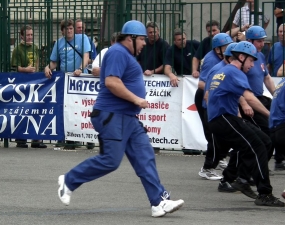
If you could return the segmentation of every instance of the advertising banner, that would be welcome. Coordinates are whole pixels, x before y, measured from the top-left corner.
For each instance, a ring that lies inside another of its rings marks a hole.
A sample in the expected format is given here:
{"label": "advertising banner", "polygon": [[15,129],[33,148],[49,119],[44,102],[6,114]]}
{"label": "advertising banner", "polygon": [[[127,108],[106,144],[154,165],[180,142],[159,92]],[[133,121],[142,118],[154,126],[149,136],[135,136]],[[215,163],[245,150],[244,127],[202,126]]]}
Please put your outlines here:
{"label": "advertising banner", "polygon": [[168,148],[176,148],[181,149],[182,145],[181,124],[181,110],[182,96],[183,80],[180,80],[178,87],[173,87],[171,86],[169,78],[164,75],[157,75],[153,76],[144,76],[146,91],[146,99],[148,102],[148,108],[142,110],[138,116],[140,120],[148,130],[148,134],[150,138],[150,141],[153,147]]}
{"label": "advertising banner", "polygon": [[1,73],[0,80],[0,101],[1,105],[0,110],[0,137],[5,138],[35,139],[38,140],[61,140],[64,138],[63,127],[63,100],[64,78],[64,73],[60,72],[54,72],[52,78],[48,79],[45,77],[43,71],[38,73]]}
{"label": "advertising banner", "polygon": [[205,138],[203,129],[201,121],[194,101],[195,95],[198,85],[199,79],[194,78],[191,76],[187,76],[183,78],[183,85],[182,114],[182,131],[183,147],[186,149],[207,150],[207,142]]}
{"label": "advertising banner", "polygon": [[[100,89],[100,78],[85,73],[78,77],[60,72],[53,72],[52,79],[47,79],[43,73],[1,73],[0,80],[0,138],[11,138],[43,140],[67,140],[98,143],[97,134],[93,127],[89,116],[96,101],[98,93]],[[154,75],[152,76],[144,76],[144,80],[146,89],[146,99],[148,103],[148,108],[142,110],[138,117],[148,131],[149,139],[153,147],[158,147],[168,149],[187,149],[206,150],[207,142],[204,135],[202,126],[194,100],[198,84],[198,80],[190,76],[181,77],[179,83],[178,87],[172,87],[169,78],[164,75]],[[271,95],[264,85],[264,95],[271,97]],[[275,85],[283,78],[273,78]]]}
{"label": "advertising banner", "polygon": [[66,140],[79,141],[87,142],[98,143],[97,137],[97,133],[94,129],[89,116],[92,111],[93,106],[96,100],[100,86],[100,79],[90,75],[85,74],[78,77],[69,75],[66,75],[65,79],[64,102],[64,122],[65,138]]}

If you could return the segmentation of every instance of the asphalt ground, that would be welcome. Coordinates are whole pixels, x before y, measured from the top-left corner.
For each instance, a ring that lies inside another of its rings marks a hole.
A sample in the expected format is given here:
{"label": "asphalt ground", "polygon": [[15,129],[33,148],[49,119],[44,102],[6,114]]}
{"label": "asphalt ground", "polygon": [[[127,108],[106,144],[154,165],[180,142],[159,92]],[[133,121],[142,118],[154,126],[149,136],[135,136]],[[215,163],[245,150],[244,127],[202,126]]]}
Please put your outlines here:
{"label": "asphalt ground", "polygon": [[[119,169],[112,173],[95,181],[83,185],[74,192],[69,206],[64,206],[57,197],[57,178],[85,159],[98,154],[98,150],[88,150],[83,147],[75,151],[59,150],[55,151],[51,144],[47,149],[23,149],[12,147],[3,149],[3,142],[0,149],[0,225],[7,225],[54,225],[88,225],[92,224],[109,225],[115,224],[130,225],[169,224],[190,225],[210,225],[249,224],[253,225],[272,224],[280,225],[284,223],[284,208],[262,207],[254,205],[253,200],[240,193],[221,193],[217,191],[218,181],[209,181],[201,178],[197,175],[204,161],[204,156],[184,156],[181,152],[163,151],[156,155],[158,169],[162,183],[171,194],[172,199],[183,199],[186,203],[180,210],[161,218],[152,218],[148,200],[139,179],[135,174],[128,161],[125,157]],[[279,197],[285,186],[284,172],[275,172],[275,176],[271,177],[274,195]],[[271,170],[274,163],[272,159],[270,165]]]}

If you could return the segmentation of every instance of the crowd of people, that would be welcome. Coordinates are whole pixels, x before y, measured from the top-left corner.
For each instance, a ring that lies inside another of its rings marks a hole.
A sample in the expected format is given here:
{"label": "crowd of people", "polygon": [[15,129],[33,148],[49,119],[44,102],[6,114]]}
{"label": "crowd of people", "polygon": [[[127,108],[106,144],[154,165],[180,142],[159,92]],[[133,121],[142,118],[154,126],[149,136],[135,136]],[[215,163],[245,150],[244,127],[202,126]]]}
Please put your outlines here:
{"label": "crowd of people", "polygon": [[[90,115],[92,124],[97,132],[100,148],[99,155],[87,159],[58,178],[58,196],[64,205],[69,205],[72,193],[83,184],[99,178],[117,169],[124,155],[126,155],[145,189],[151,206],[151,215],[157,218],[177,210],[185,204],[183,200],[170,200],[170,195],[160,182],[155,162],[155,154],[143,125],[137,117],[141,110],[147,107],[143,77],[155,74],[165,74],[170,80],[172,86],[179,86],[179,75],[191,75],[199,80],[194,100],[201,120],[208,145],[204,163],[198,174],[204,179],[219,181],[218,192],[240,192],[253,199],[256,205],[261,206],[284,207],[284,203],[273,195],[269,176],[274,174],[267,167],[275,149],[275,171],[285,170],[284,156],[285,142],[283,137],[285,126],[285,107],[284,100],[285,90],[284,79],[275,87],[272,76],[284,76],[284,22],[279,24],[278,31],[279,41],[272,46],[267,62],[262,50],[267,36],[265,29],[270,21],[266,16],[260,18],[259,25],[252,25],[251,11],[253,7],[253,0],[247,0],[248,5],[240,9],[234,19],[232,29],[225,33],[221,33],[219,23],[214,20],[207,22],[205,28],[209,35],[200,42],[193,40],[187,40],[187,35],[182,29],[176,28],[173,33],[173,44],[171,45],[160,37],[160,30],[157,23],[150,21],[145,25],[139,21],[132,20],[125,23],[121,31],[112,34],[110,47],[101,51],[97,56],[91,41],[84,33],[84,23],[80,20],[63,20],[60,25],[63,36],[55,42],[49,63],[44,70],[45,76],[51,80],[53,71],[58,69],[64,72],[70,72],[79,77],[82,73],[88,73],[87,66],[92,63],[92,75],[100,77],[100,91]],[[30,26],[24,26],[21,31],[22,42],[14,50],[12,57],[12,66],[16,72],[37,72],[38,64],[37,48],[32,41],[32,30]],[[272,99],[263,95],[263,84],[272,95]],[[275,8],[277,18],[283,17],[283,8]],[[26,140],[17,139],[18,147],[27,146]],[[43,147],[41,141],[33,140],[32,147]],[[223,169],[222,175],[218,174],[215,169],[219,166]],[[251,186],[256,186],[258,194],[253,191]],[[224,159],[229,155],[229,163]],[[72,146],[77,143],[67,142]],[[92,142],[87,145],[93,147]]]}

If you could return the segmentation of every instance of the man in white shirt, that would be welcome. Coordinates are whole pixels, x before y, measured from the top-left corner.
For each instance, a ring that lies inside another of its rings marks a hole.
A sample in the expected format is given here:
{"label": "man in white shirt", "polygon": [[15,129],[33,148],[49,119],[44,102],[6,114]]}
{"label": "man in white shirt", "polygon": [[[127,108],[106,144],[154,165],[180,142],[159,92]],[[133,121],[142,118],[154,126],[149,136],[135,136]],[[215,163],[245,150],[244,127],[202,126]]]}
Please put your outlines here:
{"label": "man in white shirt", "polygon": [[[92,64],[92,74],[95,76],[99,76],[100,74],[100,66],[101,68],[103,58],[105,54],[109,48],[108,47],[103,49],[102,49],[98,55],[96,57]],[[111,37],[111,47],[115,42],[116,44],[116,39],[119,34],[118,32],[114,32]]]}
{"label": "man in white shirt", "polygon": [[[246,0],[247,3],[249,3],[245,6],[240,8],[237,12],[235,16],[232,24],[232,28],[241,27],[242,27],[246,24],[250,24],[250,25],[254,24],[254,0]],[[259,15],[259,21],[258,25],[266,29],[270,21],[269,17],[264,14],[265,15]],[[263,12],[262,11],[259,7],[259,12]]]}

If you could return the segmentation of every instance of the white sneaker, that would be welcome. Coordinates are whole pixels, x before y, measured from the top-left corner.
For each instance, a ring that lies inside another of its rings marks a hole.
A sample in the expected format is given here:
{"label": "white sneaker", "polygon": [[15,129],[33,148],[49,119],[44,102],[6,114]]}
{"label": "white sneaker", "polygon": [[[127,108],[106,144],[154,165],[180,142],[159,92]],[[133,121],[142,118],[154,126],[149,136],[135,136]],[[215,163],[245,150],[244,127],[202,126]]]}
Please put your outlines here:
{"label": "white sneaker", "polygon": [[73,191],[70,191],[68,187],[65,184],[65,177],[64,175],[60,175],[58,179],[58,183],[59,187],[58,191],[58,195],[62,203],[66,205],[67,207],[70,203],[70,200],[72,192]]}
{"label": "white sneaker", "polygon": [[158,206],[152,206],[152,217],[161,217],[165,215],[167,213],[171,213],[177,210],[183,206],[184,202],[182,199],[174,201],[172,200],[163,199]]}
{"label": "white sneaker", "polygon": [[200,171],[198,173],[199,176],[203,178],[206,178],[206,174],[207,170],[206,170],[202,167]]}
{"label": "white sneaker", "polygon": [[198,175],[209,180],[219,180],[223,178],[224,177],[218,174],[218,173],[213,170],[215,169],[205,169],[202,167],[198,174],[200,174]]}

